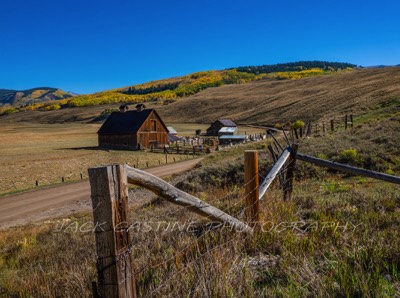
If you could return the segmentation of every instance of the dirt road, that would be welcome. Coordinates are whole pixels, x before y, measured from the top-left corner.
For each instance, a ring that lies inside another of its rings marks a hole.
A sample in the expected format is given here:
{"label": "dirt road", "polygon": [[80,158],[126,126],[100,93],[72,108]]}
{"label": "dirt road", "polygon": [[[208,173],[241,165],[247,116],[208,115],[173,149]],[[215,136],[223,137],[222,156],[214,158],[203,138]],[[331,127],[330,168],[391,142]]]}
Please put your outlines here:
{"label": "dirt road", "polygon": [[[0,198],[0,229],[42,220],[49,218],[62,216],[76,212],[87,211],[91,211],[90,188],[89,181],[73,183],[46,189],[35,190]],[[194,159],[186,161],[148,169],[146,171],[156,176],[163,177],[188,170],[198,163],[201,159]]]}

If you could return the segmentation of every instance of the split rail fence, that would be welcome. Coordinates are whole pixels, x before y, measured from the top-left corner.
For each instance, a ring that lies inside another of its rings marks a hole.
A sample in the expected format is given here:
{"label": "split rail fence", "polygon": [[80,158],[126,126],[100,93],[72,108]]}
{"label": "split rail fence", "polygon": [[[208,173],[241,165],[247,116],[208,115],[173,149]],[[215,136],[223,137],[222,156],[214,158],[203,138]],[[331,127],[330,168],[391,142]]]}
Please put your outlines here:
{"label": "split rail fence", "polygon": [[[245,194],[243,199],[245,207],[238,213],[230,215],[225,210],[221,210],[173,186],[167,182],[144,171],[124,165],[113,165],[89,169],[89,174],[93,211],[93,218],[95,227],[102,227],[95,230],[98,280],[93,283],[93,296],[98,297],[136,297],[135,275],[142,271],[133,272],[131,252],[134,248],[133,236],[129,228],[130,224],[128,200],[128,183],[140,186],[149,190],[171,203],[184,207],[189,211],[206,217],[210,220],[223,223],[250,236],[259,226],[262,199],[277,176],[282,189],[284,201],[290,198],[293,191],[294,169],[297,161],[302,161],[356,175],[361,175],[393,183],[400,184],[400,177],[358,168],[312,157],[298,152],[298,144],[291,143],[288,137],[284,135],[285,144],[283,147],[274,137],[274,142],[267,147],[274,162],[266,177],[261,177],[259,173],[258,156],[258,150],[249,150],[244,152],[244,163],[245,173],[244,182]],[[237,219],[240,214],[244,214],[245,222]]]}

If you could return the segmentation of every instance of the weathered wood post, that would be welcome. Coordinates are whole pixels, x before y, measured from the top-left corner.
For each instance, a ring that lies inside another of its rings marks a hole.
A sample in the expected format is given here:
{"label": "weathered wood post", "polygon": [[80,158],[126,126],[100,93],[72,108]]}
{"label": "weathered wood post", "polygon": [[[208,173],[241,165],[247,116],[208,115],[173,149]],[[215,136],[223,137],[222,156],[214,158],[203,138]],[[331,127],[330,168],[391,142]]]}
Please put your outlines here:
{"label": "weathered wood post", "polygon": [[334,120],[331,120],[330,123],[331,128],[331,132],[334,132]]}
{"label": "weathered wood post", "polygon": [[260,206],[259,195],[259,187],[258,164],[258,150],[246,150],[244,156],[244,163],[245,185],[246,220],[249,224],[254,225],[259,221]]}
{"label": "weathered wood post", "polygon": [[39,181],[36,180],[35,183],[36,187],[40,186],[39,185]]}
{"label": "weathered wood post", "polygon": [[128,188],[126,169],[125,165],[114,165],[110,166],[88,169],[91,188],[91,193],[95,231],[97,258],[98,284],[100,297],[136,297],[136,291],[134,279],[131,266],[131,255],[129,249],[130,240],[129,229]]}
{"label": "weathered wood post", "polygon": [[323,121],[322,124],[323,135],[325,135],[326,130],[325,129],[325,124]]}
{"label": "weathered wood post", "polygon": [[81,180],[83,180],[83,174],[81,172],[80,175]]}
{"label": "weathered wood post", "polygon": [[[299,138],[299,136],[296,128],[294,130],[293,128],[295,135],[297,141]],[[302,135],[301,129],[300,131],[300,135]]]}
{"label": "weathered wood post", "polygon": [[348,122],[348,116],[346,113],[345,118],[345,130],[347,130]]}
{"label": "weathered wood post", "polygon": [[350,116],[351,128],[353,128],[353,115],[351,114]]}
{"label": "weathered wood post", "polygon": [[[278,156],[274,151],[273,147],[270,145],[268,145],[268,150],[269,150],[272,157],[273,163],[275,164],[277,162],[278,158]],[[280,172],[278,175],[279,181],[280,181],[280,185],[282,188],[283,190],[284,184],[284,177],[283,173]]]}
{"label": "weathered wood post", "polygon": [[307,136],[311,136],[312,130],[312,125],[311,120],[308,124],[306,137]]}
{"label": "weathered wood post", "polygon": [[290,199],[293,189],[293,184],[294,172],[296,157],[297,152],[298,148],[298,144],[293,144],[291,148],[292,148],[291,152],[290,153],[288,169],[286,175],[285,183],[284,188],[284,200],[289,199]]}

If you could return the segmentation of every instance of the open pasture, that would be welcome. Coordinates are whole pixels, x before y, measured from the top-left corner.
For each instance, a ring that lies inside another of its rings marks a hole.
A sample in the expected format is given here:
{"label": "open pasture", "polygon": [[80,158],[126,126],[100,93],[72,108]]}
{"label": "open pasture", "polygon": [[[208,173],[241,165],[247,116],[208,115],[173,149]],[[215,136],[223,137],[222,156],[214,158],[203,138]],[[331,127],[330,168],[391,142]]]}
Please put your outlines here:
{"label": "open pasture", "polygon": [[[165,163],[165,156],[161,154],[139,151],[103,150],[97,149],[97,131],[101,124],[85,124],[79,123],[57,124],[4,123],[0,127],[1,140],[0,145],[0,195],[36,187],[36,180],[42,187],[62,182],[62,176],[66,182],[81,180],[81,173],[87,179],[87,168],[96,166],[117,163],[126,163],[144,168],[148,165],[150,167]],[[208,125],[200,124],[170,123],[182,136],[193,136],[196,128],[205,132]],[[239,133],[261,133],[262,129],[247,127],[239,127]],[[176,156],[176,161],[185,160],[187,156]],[[169,162],[173,162],[173,157],[169,157]]]}

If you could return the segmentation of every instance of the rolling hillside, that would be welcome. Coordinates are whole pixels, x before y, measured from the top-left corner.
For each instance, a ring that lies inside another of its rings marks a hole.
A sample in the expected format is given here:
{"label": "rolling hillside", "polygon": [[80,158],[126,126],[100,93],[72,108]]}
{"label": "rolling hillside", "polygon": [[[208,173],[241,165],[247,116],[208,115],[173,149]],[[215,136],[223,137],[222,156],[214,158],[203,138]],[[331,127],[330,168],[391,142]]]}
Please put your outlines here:
{"label": "rolling hillside", "polygon": [[22,106],[31,104],[38,103],[63,99],[73,97],[74,95],[70,93],[64,91],[60,89],[48,87],[41,87],[25,90],[16,90],[0,89],[0,106],[7,104],[14,106]]}
{"label": "rolling hillside", "polygon": [[207,123],[219,118],[231,118],[239,123],[269,125],[300,119],[307,120],[315,120],[320,118],[338,116],[347,113],[361,114],[375,107],[381,103],[397,101],[400,107],[400,67],[378,69],[363,69],[326,76],[310,77],[297,80],[282,80],[264,79],[242,85],[227,85],[216,88],[210,88],[192,96],[162,107],[160,113],[168,121],[174,121]]}
{"label": "rolling hillside", "polygon": [[[155,107],[167,122],[186,122],[209,123],[220,117],[231,118],[239,123],[246,124],[273,125],[299,119],[306,120],[314,120],[326,117],[342,117],[344,113],[352,113],[358,115],[365,113],[381,104],[391,104],[400,105],[398,101],[400,97],[400,67],[389,67],[374,69],[357,69],[350,71],[339,72],[328,75],[306,77],[293,80],[276,78],[269,76],[251,82],[239,84],[228,84],[203,90],[191,96],[183,97],[171,102],[159,101],[152,101],[145,103],[149,107]],[[19,121],[49,123],[76,122],[74,121],[89,122],[97,118],[105,109],[118,108],[119,103],[111,104],[71,108],[67,107],[52,111],[28,111],[5,116],[0,118],[1,121]],[[151,85],[142,85],[145,90]]]}

